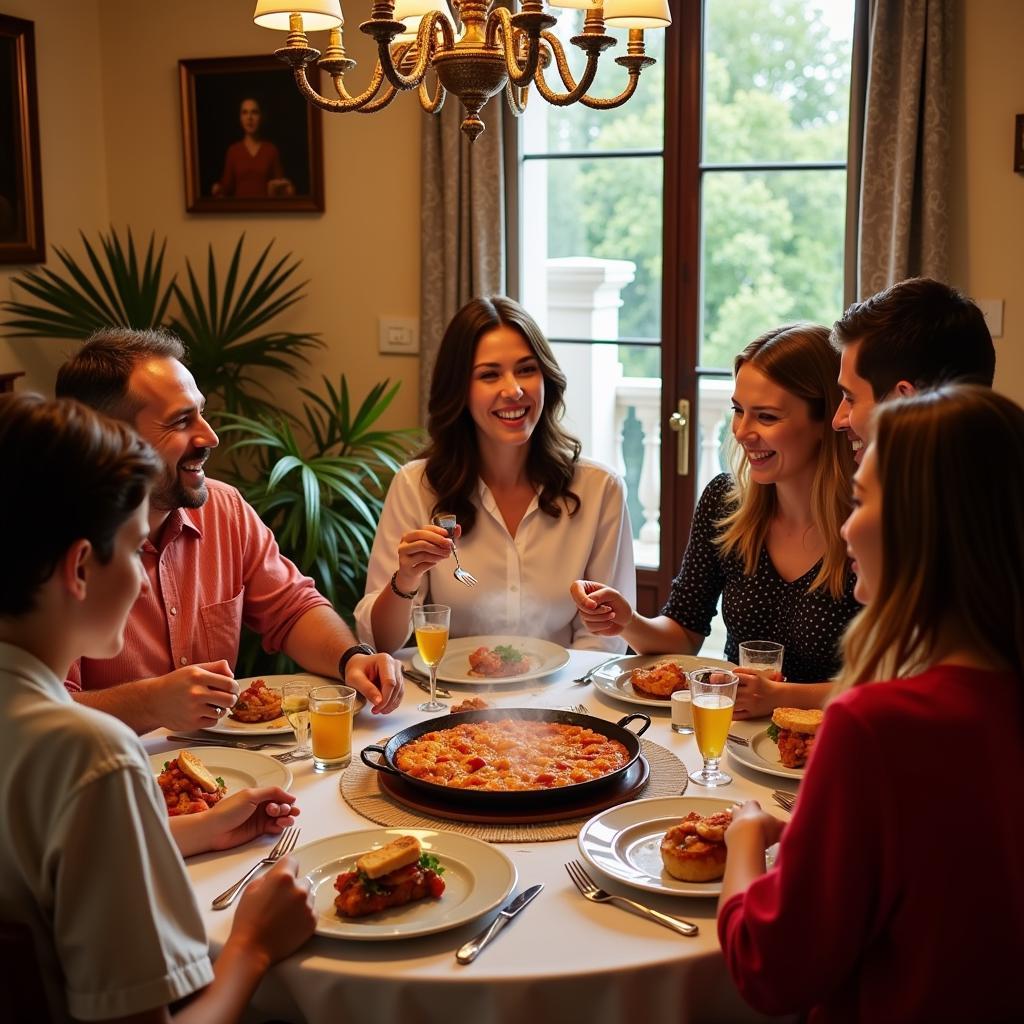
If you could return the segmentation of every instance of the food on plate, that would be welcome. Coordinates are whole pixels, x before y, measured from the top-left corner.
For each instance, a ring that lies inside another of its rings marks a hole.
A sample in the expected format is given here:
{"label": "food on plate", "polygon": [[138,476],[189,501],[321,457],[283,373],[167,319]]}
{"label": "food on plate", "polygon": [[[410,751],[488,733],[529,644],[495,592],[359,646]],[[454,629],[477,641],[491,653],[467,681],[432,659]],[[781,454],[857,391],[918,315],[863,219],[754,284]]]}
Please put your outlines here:
{"label": "food on plate", "polygon": [[419,840],[415,836],[403,835],[381,848],[368,852],[357,859],[354,870],[340,874],[334,883],[339,895],[335,898],[335,907],[340,916],[351,918],[361,917],[428,897],[440,898],[445,890],[445,883],[441,876],[444,870],[435,856],[423,851]]}
{"label": "food on plate", "polygon": [[631,682],[635,690],[645,696],[668,701],[674,691],[687,689],[688,685],[685,673],[678,663],[670,659],[661,659],[648,666],[633,669],[631,673]]}
{"label": "food on plate", "polygon": [[263,679],[257,679],[245,690],[240,693],[230,717],[234,719],[248,724],[265,723],[282,716],[282,694],[268,687]]}
{"label": "food on plate", "polygon": [[624,767],[631,760],[625,744],[586,727],[552,722],[508,718],[495,721],[465,722],[424,734],[399,748],[394,759],[398,768],[413,778],[450,788],[473,789],[488,791],[545,790],[591,781]]}
{"label": "food on plate", "polygon": [[660,845],[661,856],[666,869],[675,879],[691,882],[706,882],[721,879],[724,874],[727,853],[724,837],[726,829],[732,821],[732,811],[724,810],[705,817],[694,811],[687,814],[679,823],[668,830]]}
{"label": "food on plate", "polygon": [[458,703],[451,706],[450,713],[457,713],[488,709],[491,705],[485,700],[476,696],[471,696]]}
{"label": "food on plate", "polygon": [[200,758],[188,750],[181,750],[176,758],[164,764],[164,768],[157,780],[163,793],[170,817],[207,811],[224,797],[227,790],[223,779],[212,775]]}
{"label": "food on plate", "polygon": [[528,657],[522,648],[506,644],[499,644],[493,648],[479,647],[469,655],[470,674],[485,677],[502,677],[522,674],[530,671],[531,665]]}
{"label": "food on plate", "polygon": [[778,744],[781,763],[786,767],[797,768],[804,766],[810,754],[816,733],[822,723],[824,711],[817,709],[780,708],[773,710],[772,721],[767,730],[769,738]]}

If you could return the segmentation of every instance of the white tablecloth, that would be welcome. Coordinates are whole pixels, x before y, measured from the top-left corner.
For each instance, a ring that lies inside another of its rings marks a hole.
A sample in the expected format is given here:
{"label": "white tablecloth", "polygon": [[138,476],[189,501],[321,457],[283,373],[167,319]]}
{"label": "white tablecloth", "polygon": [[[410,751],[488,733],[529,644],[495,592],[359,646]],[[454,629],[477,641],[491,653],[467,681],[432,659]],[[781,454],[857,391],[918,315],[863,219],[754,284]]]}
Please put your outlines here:
{"label": "white tablecloth", "polygon": [[[477,933],[493,914],[448,932],[415,939],[364,943],[316,937],[269,973],[253,1004],[262,1014],[299,1022],[361,1024],[471,1021],[475,1024],[559,1024],[580,1020],[592,1024],[622,1024],[627,1021],[716,1022],[762,1019],[743,1003],[727,974],[717,941],[714,900],[659,896],[605,880],[607,888],[700,924],[700,936],[688,939],[612,905],[591,905],[578,894],[565,871],[564,862],[580,855],[575,840],[502,845],[519,870],[519,890],[540,881],[546,887],[537,899],[469,966],[458,965],[453,950]],[[610,721],[642,708],[612,700],[589,686],[574,685],[572,679],[607,655],[573,651],[568,665],[557,674],[514,687],[491,688],[485,696],[494,706],[562,707],[585,702],[590,713]],[[301,810],[302,844],[339,833],[377,827],[352,811],[339,792],[339,773],[315,774],[308,760],[292,766]],[[187,864],[204,913],[212,948],[217,952],[228,934],[232,913],[209,911],[210,900],[238,878],[273,842],[268,838],[236,850],[192,858]],[[419,689],[409,683],[403,705],[389,717],[373,716],[366,708],[356,717],[354,757],[362,746],[423,720],[415,705],[426,699]],[[687,793],[739,800],[756,796],[768,808],[772,787],[794,790],[793,783],[752,772],[726,757],[722,760],[735,782],[726,788],[707,790],[691,784]],[[694,740],[671,732],[667,710],[651,709],[654,723],[644,736],[670,749],[692,770],[701,763]],[[153,753],[182,746],[154,736],[145,742]],[[734,723],[733,732],[751,734],[764,723]],[[456,696],[485,688],[451,686]]]}

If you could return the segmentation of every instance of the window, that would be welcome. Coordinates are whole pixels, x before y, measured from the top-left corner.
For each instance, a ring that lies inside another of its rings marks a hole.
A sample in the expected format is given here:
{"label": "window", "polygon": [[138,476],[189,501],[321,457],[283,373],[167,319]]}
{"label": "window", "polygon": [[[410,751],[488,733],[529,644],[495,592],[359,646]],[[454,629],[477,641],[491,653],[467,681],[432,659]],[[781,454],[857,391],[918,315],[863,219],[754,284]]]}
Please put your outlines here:
{"label": "window", "polygon": [[[775,325],[802,318],[829,324],[842,312],[847,127],[854,0],[704,0],[697,11],[683,3],[672,5],[677,22],[666,32],[645,32],[646,47],[659,63],[643,72],[636,95],[615,111],[552,107],[535,95],[520,123],[520,298],[547,330],[571,382],[567,398],[569,426],[584,441],[584,453],[619,468],[626,475],[638,563],[657,570],[659,601],[685,546],[692,499],[722,466],[733,357],[747,342]],[[697,439],[687,500],[663,470],[662,423],[678,397],[690,399]],[[666,51],[670,60],[683,51],[700,60],[699,124],[666,123],[666,110],[698,110],[697,104],[665,103]],[[664,162],[683,150],[672,141],[700,133],[686,177],[698,186],[676,203],[663,203]],[[604,54],[593,94],[611,96],[621,90],[625,74],[612,58],[624,50],[626,34],[611,30],[622,41]],[[575,75],[582,69],[582,56],[567,40],[582,29],[582,11],[551,9]],[[663,306],[690,289],[693,297],[673,307],[692,311],[671,337],[664,336]],[[699,273],[690,281],[665,251],[699,253]],[[679,209],[679,223],[663,223],[664,209]],[[671,543],[663,539],[660,522],[673,524]],[[558,77],[553,66],[546,77],[552,86]]]}

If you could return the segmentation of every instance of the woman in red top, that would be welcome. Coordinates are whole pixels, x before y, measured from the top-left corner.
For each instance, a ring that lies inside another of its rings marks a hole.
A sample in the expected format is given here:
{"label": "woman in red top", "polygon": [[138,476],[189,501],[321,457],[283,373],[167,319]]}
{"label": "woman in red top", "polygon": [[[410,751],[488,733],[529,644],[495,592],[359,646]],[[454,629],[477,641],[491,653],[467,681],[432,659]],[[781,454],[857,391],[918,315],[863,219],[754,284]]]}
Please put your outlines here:
{"label": "woman in red top", "polygon": [[[855,507],[843,530],[858,579],[855,595],[868,606],[846,632],[840,695],[829,704],[792,820],[786,828],[751,800],[737,810],[726,837],[729,852],[718,917],[719,937],[732,975],[746,1000],[765,1013],[811,1011],[812,1021],[1024,1020],[1024,990],[1016,981],[1024,955],[1024,829],[1019,792],[1024,774],[1024,410],[1006,398],[978,386],[951,386],[882,405],[874,418],[875,436],[855,477]],[[766,872],[763,851],[782,836],[777,866]]]}
{"label": "woman in red top", "polygon": [[254,98],[244,98],[240,106],[240,123],[244,135],[243,139],[230,145],[226,150],[224,169],[219,181],[213,184],[211,191],[214,197],[255,198],[294,196],[294,185],[285,177],[278,148],[260,135],[263,117],[260,103]]}

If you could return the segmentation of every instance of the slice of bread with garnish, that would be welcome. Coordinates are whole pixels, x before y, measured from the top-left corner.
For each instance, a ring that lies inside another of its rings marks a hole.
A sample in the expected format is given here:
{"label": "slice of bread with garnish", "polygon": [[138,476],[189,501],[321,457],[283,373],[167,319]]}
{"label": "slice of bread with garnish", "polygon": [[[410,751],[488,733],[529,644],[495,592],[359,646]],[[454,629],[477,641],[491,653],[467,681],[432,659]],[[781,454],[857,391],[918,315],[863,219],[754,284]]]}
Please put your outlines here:
{"label": "slice of bread with garnish", "polygon": [[217,781],[199,758],[189,750],[181,750],[177,757],[178,764],[184,775],[206,792],[211,793],[217,792],[219,786]]}
{"label": "slice of bread with garnish", "polygon": [[363,855],[356,861],[356,869],[371,879],[376,879],[418,861],[421,853],[421,843],[415,836],[404,835],[397,838],[385,846]]}
{"label": "slice of bread with garnish", "polygon": [[803,709],[780,707],[773,710],[772,722],[780,729],[811,736],[815,735],[823,720],[823,711],[819,709]]}

